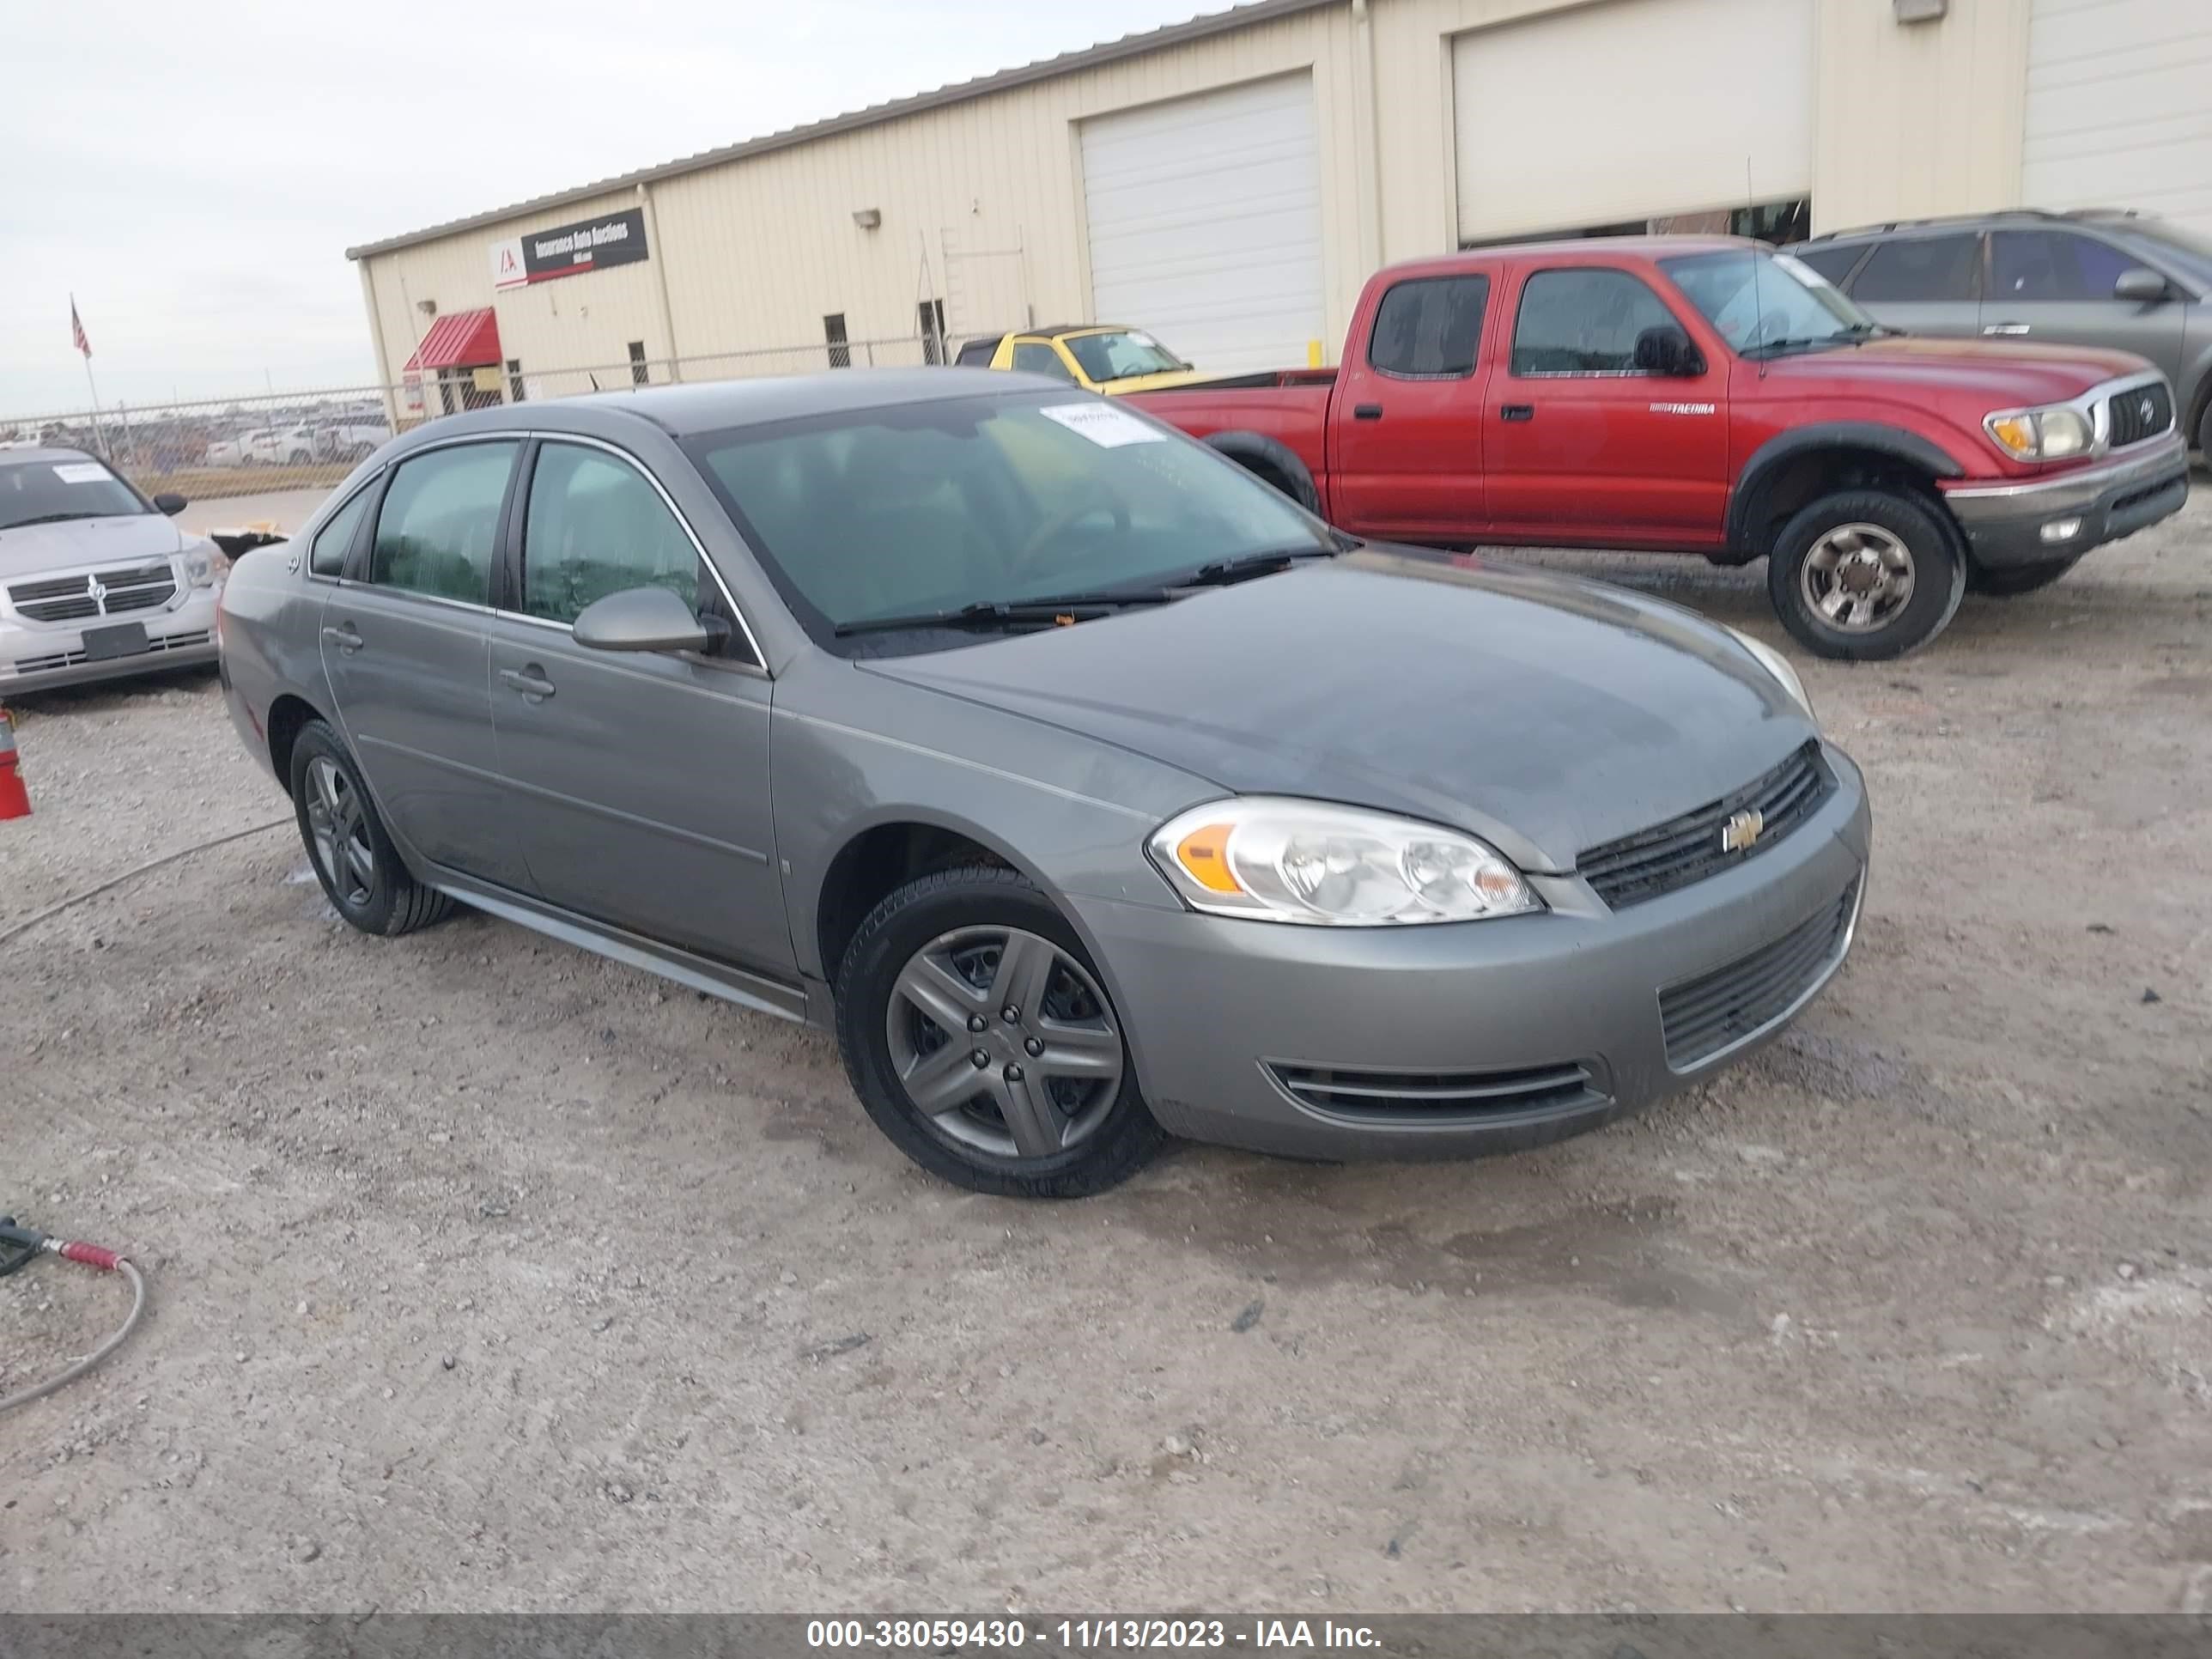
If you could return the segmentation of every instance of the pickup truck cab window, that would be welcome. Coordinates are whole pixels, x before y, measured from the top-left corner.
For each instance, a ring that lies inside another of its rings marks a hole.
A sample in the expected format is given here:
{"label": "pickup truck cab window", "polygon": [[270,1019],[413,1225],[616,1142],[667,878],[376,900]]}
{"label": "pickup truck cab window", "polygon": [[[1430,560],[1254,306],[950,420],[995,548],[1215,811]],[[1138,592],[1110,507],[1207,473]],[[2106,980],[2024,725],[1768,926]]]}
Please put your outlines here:
{"label": "pickup truck cab window", "polygon": [[1397,378],[1465,377],[1474,368],[1490,286],[1489,276],[1479,274],[1409,279],[1394,283],[1380,301],[1370,343],[1369,363],[1378,373]]}
{"label": "pickup truck cab window", "polygon": [[1012,367],[1014,371],[1040,374],[1072,384],[1075,377],[1061,358],[1056,347],[1048,340],[1018,341],[1014,348]]}
{"label": "pickup truck cab window", "polygon": [[1597,267],[1571,267],[1535,271],[1523,284],[1510,354],[1510,373],[1516,377],[1542,377],[1636,374],[1635,343],[1644,330],[1674,324],[1673,313],[1644,281],[1626,270]]}

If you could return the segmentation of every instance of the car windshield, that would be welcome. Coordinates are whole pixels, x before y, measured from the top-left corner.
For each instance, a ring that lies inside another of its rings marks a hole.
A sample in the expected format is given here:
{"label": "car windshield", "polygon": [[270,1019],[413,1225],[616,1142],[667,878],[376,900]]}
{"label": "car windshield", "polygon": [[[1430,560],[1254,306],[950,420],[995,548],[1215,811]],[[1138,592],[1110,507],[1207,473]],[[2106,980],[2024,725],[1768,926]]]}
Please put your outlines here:
{"label": "car windshield", "polygon": [[1220,563],[1277,552],[1286,557],[1334,552],[1340,544],[1324,526],[1231,462],[1160,424],[1102,399],[1061,392],[908,404],[700,435],[686,442],[794,613],[820,639],[857,623],[1030,601],[1144,594]]}
{"label": "car windshield", "polygon": [[1188,366],[1148,334],[1133,329],[1063,336],[1063,342],[1093,384],[1105,384],[1120,379],[1186,369]]}
{"label": "car windshield", "polygon": [[1729,250],[1661,260],[1662,270],[1738,353],[1762,355],[1793,349],[1812,349],[1850,343],[1881,331],[1881,326],[1811,268],[1790,257],[1761,251]]}
{"label": "car windshield", "polygon": [[82,456],[32,461],[0,461],[0,531],[35,524],[106,517],[143,514],[149,510],[140,497],[100,462]]}

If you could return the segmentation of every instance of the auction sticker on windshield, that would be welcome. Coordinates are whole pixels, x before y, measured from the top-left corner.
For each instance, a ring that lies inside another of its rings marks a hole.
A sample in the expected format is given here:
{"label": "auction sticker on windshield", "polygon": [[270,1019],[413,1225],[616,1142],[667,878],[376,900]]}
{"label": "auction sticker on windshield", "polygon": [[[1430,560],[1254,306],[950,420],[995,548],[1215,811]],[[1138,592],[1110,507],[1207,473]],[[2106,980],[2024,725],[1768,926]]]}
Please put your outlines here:
{"label": "auction sticker on windshield", "polygon": [[1042,407],[1038,412],[1103,447],[1116,447],[1138,443],[1165,441],[1165,434],[1134,416],[1105,403],[1079,403]]}
{"label": "auction sticker on windshield", "polygon": [[97,463],[79,462],[56,464],[52,470],[62,482],[75,484],[103,483],[109,476],[105,467]]}

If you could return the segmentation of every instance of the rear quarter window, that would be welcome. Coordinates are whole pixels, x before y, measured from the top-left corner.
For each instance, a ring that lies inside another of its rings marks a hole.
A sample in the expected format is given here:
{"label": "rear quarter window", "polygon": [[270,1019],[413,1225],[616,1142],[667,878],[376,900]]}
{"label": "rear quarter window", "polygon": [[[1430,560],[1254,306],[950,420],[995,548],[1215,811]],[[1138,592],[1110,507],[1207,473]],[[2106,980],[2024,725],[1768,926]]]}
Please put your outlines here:
{"label": "rear quarter window", "polygon": [[1840,288],[1867,252],[1866,244],[1843,246],[1796,247],[1788,250],[1792,257],[1817,272],[1831,284]]}

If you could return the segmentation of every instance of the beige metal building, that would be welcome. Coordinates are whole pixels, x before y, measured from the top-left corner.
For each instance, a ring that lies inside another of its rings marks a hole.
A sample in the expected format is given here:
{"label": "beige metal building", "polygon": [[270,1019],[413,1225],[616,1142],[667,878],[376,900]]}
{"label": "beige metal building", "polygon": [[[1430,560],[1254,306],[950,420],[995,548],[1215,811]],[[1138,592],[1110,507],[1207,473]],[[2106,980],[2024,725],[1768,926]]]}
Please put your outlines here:
{"label": "beige metal building", "polygon": [[1142,324],[1200,367],[1228,372],[1334,355],[1364,276],[1384,261],[1538,234],[1690,223],[1786,235],[1887,218],[2018,205],[2127,204],[2212,226],[2212,4],[2206,0],[1260,0],[1255,3],[349,251],[358,265],[378,362],[388,383],[411,380],[401,417],[501,398],[874,361],[921,362],[934,341],[1034,322],[1093,319]]}

